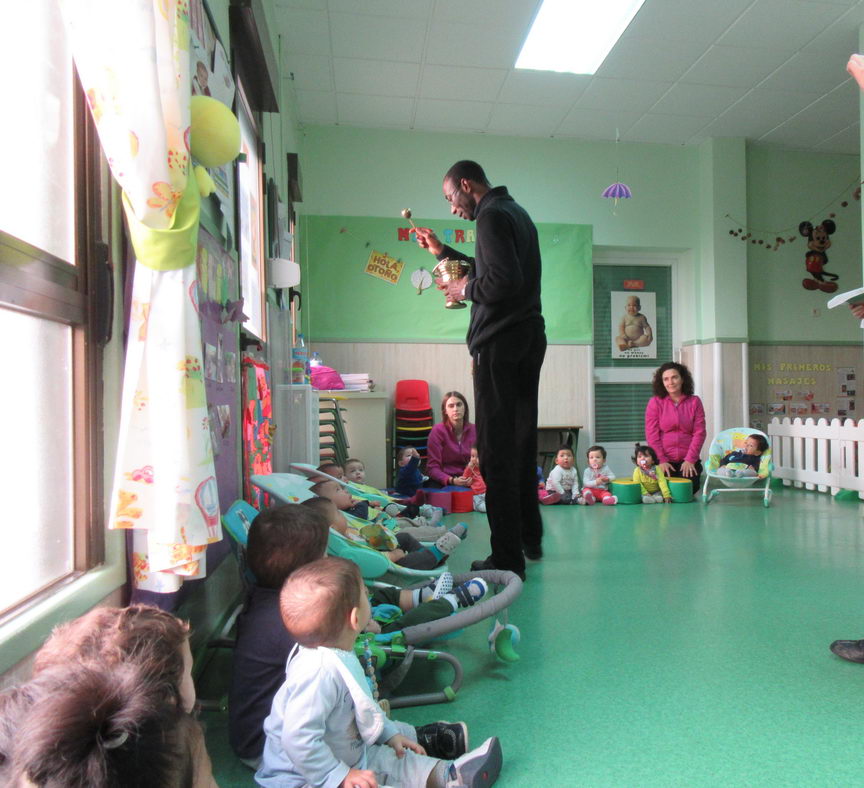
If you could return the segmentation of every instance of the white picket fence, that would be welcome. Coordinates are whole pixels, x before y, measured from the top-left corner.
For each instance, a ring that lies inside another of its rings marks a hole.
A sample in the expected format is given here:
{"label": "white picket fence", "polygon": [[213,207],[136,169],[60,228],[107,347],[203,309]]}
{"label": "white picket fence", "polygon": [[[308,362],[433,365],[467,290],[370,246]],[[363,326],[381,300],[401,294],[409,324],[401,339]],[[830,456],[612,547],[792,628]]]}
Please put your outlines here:
{"label": "white picket fence", "polygon": [[830,491],[832,495],[843,489],[858,492],[859,498],[864,499],[864,420],[859,421],[821,418],[816,421],[811,418],[779,419],[775,418],[769,423],[767,432],[771,441],[774,476],[783,480],[784,484],[811,490]]}

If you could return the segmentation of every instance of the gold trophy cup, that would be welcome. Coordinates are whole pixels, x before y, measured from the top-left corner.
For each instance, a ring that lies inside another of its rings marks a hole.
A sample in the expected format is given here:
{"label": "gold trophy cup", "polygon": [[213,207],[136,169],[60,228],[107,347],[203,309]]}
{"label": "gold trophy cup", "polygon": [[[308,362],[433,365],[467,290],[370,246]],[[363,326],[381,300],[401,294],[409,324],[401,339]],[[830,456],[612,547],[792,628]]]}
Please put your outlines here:
{"label": "gold trophy cup", "polygon": [[[463,261],[446,258],[442,260],[433,268],[432,273],[435,278],[446,284],[460,279],[467,275],[470,267]],[[464,301],[457,300],[451,300],[449,295],[445,303],[445,308],[450,309],[459,309],[467,307]]]}

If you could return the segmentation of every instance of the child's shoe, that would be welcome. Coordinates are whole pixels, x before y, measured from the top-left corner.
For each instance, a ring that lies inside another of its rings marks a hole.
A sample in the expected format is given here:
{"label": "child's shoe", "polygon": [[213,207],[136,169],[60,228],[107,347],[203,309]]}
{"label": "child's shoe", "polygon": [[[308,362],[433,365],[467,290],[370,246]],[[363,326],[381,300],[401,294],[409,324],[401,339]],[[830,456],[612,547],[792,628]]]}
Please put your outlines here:
{"label": "child's shoe", "polygon": [[500,742],[496,736],[488,739],[479,747],[465,754],[454,761],[448,769],[446,788],[486,788],[494,784],[500,774],[503,758]]}
{"label": "child's shoe", "polygon": [[395,503],[390,503],[383,507],[383,510],[385,513],[394,518],[398,516],[406,507],[403,505]]}
{"label": "child's shoe", "polygon": [[654,495],[646,494],[642,496],[642,500],[643,504],[651,504],[655,503]]}
{"label": "child's shoe", "polygon": [[453,585],[453,575],[449,572],[443,572],[439,577],[420,589],[420,602],[424,602],[439,599],[451,592]]}
{"label": "child's shoe", "polygon": [[441,554],[446,555],[450,555],[467,535],[467,526],[463,523],[458,523],[437,539],[434,545]]}
{"label": "child's shoe", "polygon": [[559,493],[552,491],[547,491],[544,495],[542,491],[539,495],[539,500],[542,505],[552,505],[557,503],[560,501],[561,497]]}
{"label": "child's shoe", "polygon": [[444,760],[454,760],[465,754],[468,748],[468,731],[466,723],[462,722],[451,723],[444,721],[439,721],[416,728],[417,741],[426,751],[427,756]]}
{"label": "child's shoe", "polygon": [[436,526],[440,524],[445,512],[439,507],[435,507],[428,504],[424,504],[419,507],[419,513],[426,518],[430,525]]}
{"label": "child's shoe", "polygon": [[453,588],[452,593],[456,597],[459,607],[468,607],[472,606],[482,599],[488,591],[488,585],[482,578],[476,577]]}
{"label": "child's shoe", "polygon": [[618,501],[618,496],[612,495],[604,498],[602,502],[605,505],[616,505]]}
{"label": "child's shoe", "polygon": [[579,496],[572,502],[578,505],[586,505],[586,501],[584,497],[583,496]]}
{"label": "child's shoe", "polygon": [[590,491],[586,491],[583,496],[584,504],[589,506],[594,504],[596,500],[592,492]]}

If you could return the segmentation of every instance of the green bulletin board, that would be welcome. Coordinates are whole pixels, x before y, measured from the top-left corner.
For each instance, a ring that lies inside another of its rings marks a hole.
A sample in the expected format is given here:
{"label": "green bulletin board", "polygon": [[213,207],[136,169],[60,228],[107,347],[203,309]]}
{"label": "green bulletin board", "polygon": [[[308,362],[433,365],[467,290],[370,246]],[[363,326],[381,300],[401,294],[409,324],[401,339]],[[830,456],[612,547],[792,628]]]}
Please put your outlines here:
{"label": "green bulletin board", "polygon": [[[418,295],[410,281],[411,273],[422,266],[430,271],[437,262],[433,256],[418,247],[412,236],[407,236],[408,222],[400,218],[309,216],[301,218],[302,283],[303,303],[309,334],[314,341],[342,341],[463,342],[467,331],[470,310],[445,310],[442,294],[433,287]],[[549,342],[560,344],[590,344],[592,340],[592,227],[585,225],[559,224],[537,224],[543,263],[542,300]],[[414,218],[417,225],[431,227],[442,240],[469,256],[473,255],[473,223],[457,220],[429,220]],[[364,272],[372,252],[379,252],[405,264],[396,284]]]}

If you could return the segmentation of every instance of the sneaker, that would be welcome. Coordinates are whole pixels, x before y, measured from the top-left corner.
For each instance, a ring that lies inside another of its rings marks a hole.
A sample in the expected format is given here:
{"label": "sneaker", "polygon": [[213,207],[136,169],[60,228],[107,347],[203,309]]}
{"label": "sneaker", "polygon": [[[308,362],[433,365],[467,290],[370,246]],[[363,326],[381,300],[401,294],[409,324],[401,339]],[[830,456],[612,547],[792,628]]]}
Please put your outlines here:
{"label": "sneaker", "polygon": [[417,741],[426,751],[427,756],[444,760],[455,760],[466,753],[468,749],[468,731],[466,723],[462,722],[451,723],[444,721],[439,721],[416,728]]}
{"label": "sneaker", "polygon": [[561,497],[559,493],[555,492],[547,492],[547,494],[539,498],[541,505],[551,505],[555,504],[559,502]]}
{"label": "sneaker", "polygon": [[575,504],[580,505],[586,505],[586,502],[584,496],[580,496],[575,499]]}
{"label": "sneaker", "polygon": [[642,496],[642,500],[643,504],[654,504],[655,500],[653,496],[648,494]]}
{"label": "sneaker", "polygon": [[589,506],[594,504],[596,500],[592,492],[587,491],[583,494],[584,504]]}
{"label": "sneaker", "polygon": [[618,497],[614,495],[607,496],[601,501],[605,505],[616,505],[618,501]]}
{"label": "sneaker", "polygon": [[481,578],[477,577],[463,583],[453,588],[452,591],[458,602],[458,607],[468,607],[472,606],[482,599],[488,591],[488,587],[485,581]]}
{"label": "sneaker", "polygon": [[420,589],[420,596],[421,602],[440,599],[451,591],[453,587],[453,575],[449,572],[443,572],[439,577]]}
{"label": "sneaker", "polygon": [[448,770],[446,788],[487,788],[495,783],[500,773],[503,757],[500,742],[496,736],[488,739],[479,747],[461,756],[452,763]]}
{"label": "sneaker", "polygon": [[[473,561],[470,566],[471,571],[486,571],[491,570],[496,571],[500,569],[493,564],[491,556],[484,559]],[[503,571],[512,571],[523,581],[527,580],[524,570],[500,570]]]}

